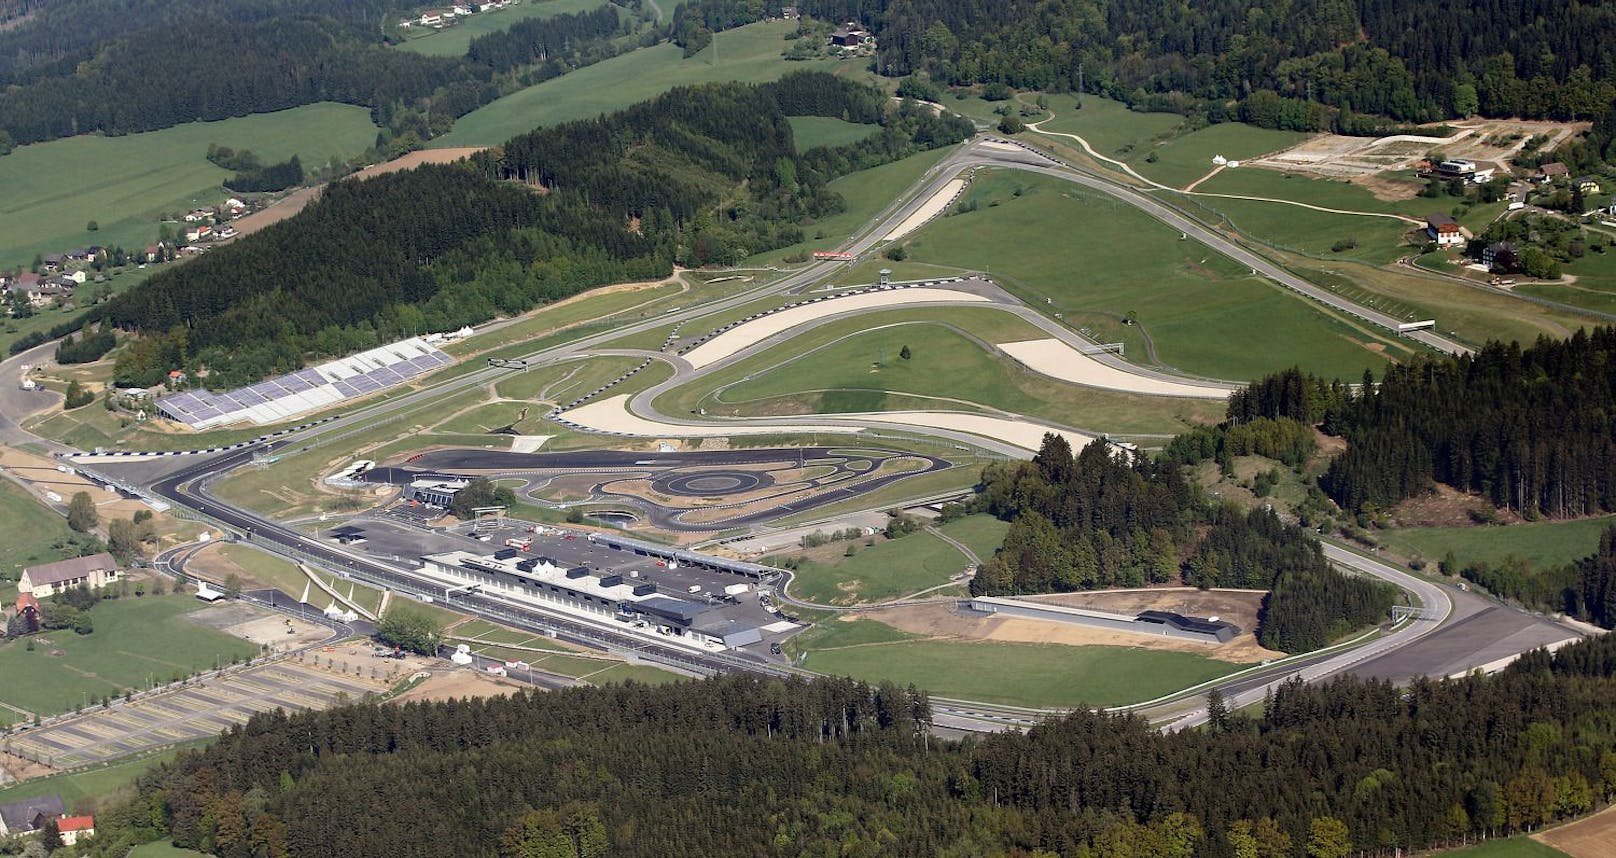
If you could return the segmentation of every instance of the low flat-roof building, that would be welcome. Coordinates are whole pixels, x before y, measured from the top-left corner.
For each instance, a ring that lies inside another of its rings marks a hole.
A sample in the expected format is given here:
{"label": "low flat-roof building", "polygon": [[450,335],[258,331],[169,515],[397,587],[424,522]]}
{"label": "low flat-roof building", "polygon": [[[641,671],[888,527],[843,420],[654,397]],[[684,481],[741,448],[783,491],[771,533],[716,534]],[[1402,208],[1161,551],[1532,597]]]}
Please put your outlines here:
{"label": "low flat-roof building", "polygon": [[19,593],[29,594],[37,598],[49,597],[81,585],[96,590],[119,580],[118,562],[108,553],[102,552],[92,555],[33,566],[25,568],[18,582]]}
{"label": "low flat-roof building", "polygon": [[406,492],[406,499],[413,500],[429,505],[446,508],[452,505],[457,494],[468,485],[469,480],[422,479],[412,481]]}

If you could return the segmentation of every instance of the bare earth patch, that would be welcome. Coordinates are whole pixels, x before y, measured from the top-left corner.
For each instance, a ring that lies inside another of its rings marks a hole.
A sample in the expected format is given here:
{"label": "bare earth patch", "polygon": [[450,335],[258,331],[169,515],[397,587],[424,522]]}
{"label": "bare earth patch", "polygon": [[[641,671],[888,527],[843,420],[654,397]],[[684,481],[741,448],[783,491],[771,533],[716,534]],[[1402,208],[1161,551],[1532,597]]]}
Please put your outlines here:
{"label": "bare earth patch", "polygon": [[430,702],[483,697],[506,696],[523,688],[520,684],[490,674],[469,670],[448,670],[438,669],[425,681],[396,698],[400,702],[418,701]]}
{"label": "bare earth patch", "polygon": [[1585,819],[1558,828],[1532,835],[1533,839],[1563,851],[1573,858],[1610,858],[1616,850],[1616,804]]}
{"label": "bare earth patch", "polygon": [[1406,500],[1392,510],[1393,525],[1400,527],[1448,527],[1476,525],[1490,518],[1503,523],[1512,523],[1520,519],[1509,511],[1496,509],[1482,498],[1458,491],[1445,485],[1437,484],[1434,491]]}
{"label": "bare earth patch", "polygon": [[[1285,654],[1261,647],[1249,630],[1225,644],[1216,646],[1183,639],[1132,634],[1072,624],[1015,617],[993,616],[959,611],[944,603],[896,607],[869,612],[863,615],[907,632],[932,637],[976,641],[984,640],[1078,646],[1118,646],[1187,653],[1238,664],[1246,664],[1281,657]],[[1261,593],[1156,590],[1062,595],[1035,598],[1040,601],[1128,613],[1151,608],[1202,616],[1216,615],[1250,629],[1255,627],[1256,604],[1260,604]],[[1208,598],[1197,598],[1189,594],[1199,594]]]}

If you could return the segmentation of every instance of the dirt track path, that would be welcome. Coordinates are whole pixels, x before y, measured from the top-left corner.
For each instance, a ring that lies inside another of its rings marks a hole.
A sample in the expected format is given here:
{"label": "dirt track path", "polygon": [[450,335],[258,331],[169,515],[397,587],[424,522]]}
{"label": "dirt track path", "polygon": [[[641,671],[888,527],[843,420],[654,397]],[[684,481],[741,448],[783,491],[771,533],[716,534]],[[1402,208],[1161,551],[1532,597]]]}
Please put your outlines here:
{"label": "dirt track path", "polygon": [[1149,179],[1124,162],[1101,155],[1083,138],[1075,134],[1042,130],[1039,126],[1055,117],[1052,112],[1050,117],[1027,125],[1028,129],[1046,136],[1069,138],[1079,143],[1084,152],[1095,159],[1118,166],[1129,175],[1154,188],[1194,196],[1265,202],[1288,205],[1327,213],[1390,219],[1414,225],[1424,223],[1418,219],[1394,213],[1357,211],[1325,207],[1289,200],[1248,195],[1229,194],[1193,191],[1193,188],[1210,178],[1223,168],[1215,169],[1182,190]]}

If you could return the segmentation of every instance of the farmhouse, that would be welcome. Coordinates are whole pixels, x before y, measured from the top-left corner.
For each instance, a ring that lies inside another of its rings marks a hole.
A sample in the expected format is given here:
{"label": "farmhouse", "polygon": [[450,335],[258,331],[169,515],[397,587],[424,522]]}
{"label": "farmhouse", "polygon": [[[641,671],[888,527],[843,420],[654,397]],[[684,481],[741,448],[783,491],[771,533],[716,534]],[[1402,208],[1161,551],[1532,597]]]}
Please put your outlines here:
{"label": "farmhouse", "polygon": [[1596,179],[1590,176],[1581,176],[1574,180],[1572,184],[1574,188],[1585,195],[1597,194],[1601,191]]}
{"label": "farmhouse", "polygon": [[1426,232],[1429,238],[1440,247],[1455,246],[1464,243],[1464,237],[1460,226],[1451,216],[1441,213],[1434,213],[1426,216]]}
{"label": "farmhouse", "polygon": [[65,811],[61,798],[54,793],[34,798],[0,804],[0,835],[29,833],[41,829],[47,821],[63,818]]}
{"label": "farmhouse", "polygon": [[93,837],[95,833],[94,817],[88,815],[63,817],[58,823],[58,828],[64,845],[70,846],[76,844],[79,839]]}
{"label": "farmhouse", "polygon": [[1564,163],[1558,162],[1552,162],[1540,166],[1535,176],[1540,182],[1549,182],[1555,179],[1569,177],[1569,172],[1568,168]]}
{"label": "farmhouse", "polygon": [[834,31],[830,38],[831,44],[842,47],[857,47],[869,40],[870,36],[865,30],[850,26]]}
{"label": "farmhouse", "polygon": [[18,582],[18,592],[40,598],[52,596],[79,585],[84,585],[92,589],[98,589],[120,580],[116,560],[108,553],[102,552],[93,555],[26,567]]}

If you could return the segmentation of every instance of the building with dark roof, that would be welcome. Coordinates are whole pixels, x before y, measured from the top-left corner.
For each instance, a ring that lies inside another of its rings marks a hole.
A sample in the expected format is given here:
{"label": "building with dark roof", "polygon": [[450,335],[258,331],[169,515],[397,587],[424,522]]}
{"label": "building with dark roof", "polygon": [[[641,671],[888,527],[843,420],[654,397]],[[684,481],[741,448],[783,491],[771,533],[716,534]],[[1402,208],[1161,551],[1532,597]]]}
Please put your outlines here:
{"label": "building with dark roof", "polygon": [[11,834],[22,834],[38,830],[48,821],[62,818],[66,813],[60,795],[49,794],[42,796],[8,803],[0,804],[0,835]]}

